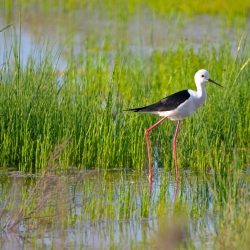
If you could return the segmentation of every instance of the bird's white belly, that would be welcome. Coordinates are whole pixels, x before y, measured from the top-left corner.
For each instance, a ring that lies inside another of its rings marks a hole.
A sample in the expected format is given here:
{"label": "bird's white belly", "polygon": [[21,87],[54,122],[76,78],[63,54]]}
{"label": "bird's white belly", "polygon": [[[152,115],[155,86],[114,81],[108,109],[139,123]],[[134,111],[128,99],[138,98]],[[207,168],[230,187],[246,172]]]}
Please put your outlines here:
{"label": "bird's white belly", "polygon": [[158,114],[161,116],[167,116],[169,119],[174,120],[181,120],[191,115],[200,107],[202,103],[198,103],[196,102],[192,99],[189,99],[183,103],[176,108],[176,109],[169,111],[160,111]]}

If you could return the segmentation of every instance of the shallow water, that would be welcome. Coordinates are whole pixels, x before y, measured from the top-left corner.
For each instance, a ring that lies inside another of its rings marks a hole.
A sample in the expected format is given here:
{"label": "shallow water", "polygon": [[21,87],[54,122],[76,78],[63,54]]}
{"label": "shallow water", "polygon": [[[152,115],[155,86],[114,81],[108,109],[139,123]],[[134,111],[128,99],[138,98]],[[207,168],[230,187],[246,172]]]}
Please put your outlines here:
{"label": "shallow water", "polygon": [[31,52],[35,52],[39,55],[42,51],[51,50],[54,55],[60,54],[60,59],[57,66],[59,70],[63,70],[68,66],[65,59],[69,57],[72,52],[76,56],[87,49],[97,53],[103,51],[109,52],[112,55],[117,50],[123,50],[130,51],[134,53],[151,53],[156,50],[176,49],[180,41],[186,44],[187,48],[191,47],[196,51],[201,50],[205,41],[211,49],[212,46],[219,50],[221,44],[226,42],[230,44],[232,54],[235,55],[237,51],[237,47],[242,35],[247,33],[250,22],[249,18],[246,24],[239,20],[232,24],[227,23],[226,19],[220,16],[198,15],[191,18],[186,16],[174,14],[164,18],[164,17],[151,13],[147,10],[142,11],[141,15],[133,15],[125,21],[115,14],[111,15],[105,12],[84,10],[62,14],[50,13],[46,15],[38,11],[34,13],[31,9],[20,17],[18,11],[13,11],[11,17],[2,11],[0,17],[1,28],[11,24],[12,26],[0,33],[0,40],[2,45],[0,48],[0,64],[4,63],[5,59],[16,40],[20,42],[21,62],[25,65]]}
{"label": "shallow water", "polygon": [[[73,249],[85,248],[83,249],[107,249],[111,247],[127,249],[139,246],[143,249],[150,249],[150,246],[157,244],[159,227],[163,224],[168,235],[173,230],[181,231],[183,226],[177,219],[170,219],[173,215],[178,203],[184,205],[188,211],[196,204],[202,203],[202,199],[207,199],[207,215],[212,205],[212,200],[209,202],[210,192],[204,194],[204,178],[198,174],[188,171],[182,172],[176,199],[174,198],[176,185],[174,176],[169,172],[158,168],[154,173],[153,185],[151,190],[146,178],[147,173],[139,173],[135,171],[120,170],[104,171],[95,171],[78,182],[76,181],[83,172],[81,170],[78,174],[58,175],[51,175],[46,178],[53,178],[53,188],[46,191],[52,197],[57,197],[56,204],[62,207],[67,203],[66,209],[50,217],[49,211],[39,218],[40,209],[34,211],[34,217],[27,220],[22,220],[14,230],[8,230],[8,226],[3,230],[1,244],[6,249],[18,249],[22,246],[26,249],[41,248],[48,249],[52,246]],[[2,227],[10,217],[12,223],[22,207],[27,199],[27,190],[31,190],[42,176],[36,176],[27,177],[19,171],[2,175],[1,188],[1,211],[7,203],[1,222]],[[213,224],[208,217],[206,221],[195,222],[197,228],[199,224],[207,223],[207,229],[211,234],[213,230]],[[67,191],[63,191],[64,197],[62,198],[56,196],[53,192],[58,192],[57,186],[63,184]],[[191,234],[196,235],[197,231],[187,219],[183,217],[186,226],[190,227]],[[55,200],[52,202],[48,201],[43,204],[43,210],[54,205]],[[29,207],[34,206],[37,196],[30,200]],[[42,197],[42,192],[38,188],[37,195]],[[41,183],[42,188],[47,182],[45,181]],[[179,242],[183,242],[184,238],[180,237]],[[6,204],[8,195],[10,199]],[[27,229],[33,227],[33,230]]]}

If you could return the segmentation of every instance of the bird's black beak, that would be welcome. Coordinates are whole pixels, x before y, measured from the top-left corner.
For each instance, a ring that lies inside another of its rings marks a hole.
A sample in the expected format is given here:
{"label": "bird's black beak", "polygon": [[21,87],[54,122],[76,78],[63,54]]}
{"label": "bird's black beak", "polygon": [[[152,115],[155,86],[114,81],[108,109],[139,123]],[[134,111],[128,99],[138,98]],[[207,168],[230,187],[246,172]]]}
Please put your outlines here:
{"label": "bird's black beak", "polygon": [[210,83],[211,82],[221,87],[224,87],[222,86],[211,79],[209,78],[207,79]]}

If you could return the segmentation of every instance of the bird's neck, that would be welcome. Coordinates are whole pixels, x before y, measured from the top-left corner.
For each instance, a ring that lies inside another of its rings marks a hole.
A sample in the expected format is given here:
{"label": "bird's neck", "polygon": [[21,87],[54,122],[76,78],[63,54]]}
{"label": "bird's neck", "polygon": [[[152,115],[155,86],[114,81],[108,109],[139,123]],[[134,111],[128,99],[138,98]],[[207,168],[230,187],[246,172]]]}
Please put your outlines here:
{"label": "bird's neck", "polygon": [[204,84],[200,85],[198,85],[197,88],[197,96],[198,98],[202,103],[205,102],[206,98],[206,92]]}

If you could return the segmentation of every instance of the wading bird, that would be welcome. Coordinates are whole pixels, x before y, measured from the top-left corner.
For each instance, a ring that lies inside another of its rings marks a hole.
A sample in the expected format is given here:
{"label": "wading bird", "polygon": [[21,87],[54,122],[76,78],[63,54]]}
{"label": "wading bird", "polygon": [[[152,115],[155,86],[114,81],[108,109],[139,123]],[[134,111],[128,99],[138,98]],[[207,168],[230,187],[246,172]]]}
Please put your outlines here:
{"label": "wading bird", "polygon": [[196,73],[194,77],[197,89],[197,91],[189,90],[190,89],[180,91],[173,94],[164,98],[158,102],[148,106],[137,108],[130,109],[126,111],[131,111],[143,113],[157,114],[164,117],[156,123],[145,131],[148,155],[149,167],[149,182],[152,182],[152,164],[150,155],[150,151],[149,132],[161,123],[167,118],[178,121],[174,137],[172,147],[173,145],[174,158],[175,166],[176,180],[178,180],[178,166],[176,148],[176,142],[181,121],[185,118],[193,114],[206,100],[206,96],[205,83],[209,81],[221,87],[222,86],[209,78],[209,73],[205,69],[201,69]]}

